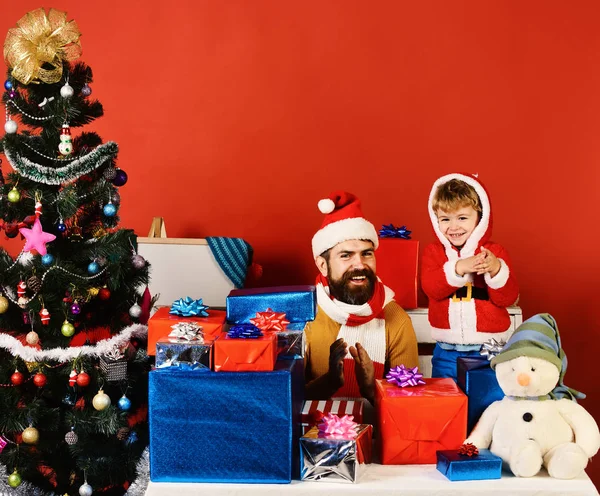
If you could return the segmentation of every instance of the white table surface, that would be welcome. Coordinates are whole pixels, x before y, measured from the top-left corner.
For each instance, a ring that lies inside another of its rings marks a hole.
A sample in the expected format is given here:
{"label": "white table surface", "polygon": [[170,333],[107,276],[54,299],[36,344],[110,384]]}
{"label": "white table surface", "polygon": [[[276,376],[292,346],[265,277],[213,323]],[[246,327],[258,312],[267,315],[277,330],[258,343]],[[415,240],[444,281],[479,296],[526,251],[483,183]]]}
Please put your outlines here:
{"label": "white table surface", "polygon": [[233,496],[292,495],[315,496],[320,494],[329,496],[333,494],[401,496],[472,495],[499,496],[516,495],[520,496],[561,495],[595,496],[599,494],[586,473],[574,480],[561,480],[550,478],[544,470],[534,478],[517,478],[505,472],[500,480],[452,482],[447,479],[432,465],[414,465],[386,466],[372,464],[366,466],[357,483],[302,482],[294,481],[290,484],[217,484],[187,483],[156,483],[150,482],[145,496],[168,496],[229,495]]}

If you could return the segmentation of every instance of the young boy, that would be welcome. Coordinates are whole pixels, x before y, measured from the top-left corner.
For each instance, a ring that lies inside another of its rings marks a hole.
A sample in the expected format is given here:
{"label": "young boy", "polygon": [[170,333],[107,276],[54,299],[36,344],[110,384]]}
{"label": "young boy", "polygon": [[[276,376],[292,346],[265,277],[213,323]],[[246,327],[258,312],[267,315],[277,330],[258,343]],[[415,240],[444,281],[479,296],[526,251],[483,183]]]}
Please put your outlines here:
{"label": "young boy", "polygon": [[506,307],[515,304],[518,298],[519,290],[506,250],[498,244],[490,241],[492,222],[490,201],[482,184],[474,177],[455,173],[444,176],[435,181],[429,197],[429,214],[438,241],[426,247],[422,259],[421,277],[423,290],[429,298],[429,320],[434,338],[437,342],[433,354],[432,377],[450,377],[456,380],[456,358],[463,356],[478,356],[482,344],[492,338],[506,342],[509,333],[510,319]]}

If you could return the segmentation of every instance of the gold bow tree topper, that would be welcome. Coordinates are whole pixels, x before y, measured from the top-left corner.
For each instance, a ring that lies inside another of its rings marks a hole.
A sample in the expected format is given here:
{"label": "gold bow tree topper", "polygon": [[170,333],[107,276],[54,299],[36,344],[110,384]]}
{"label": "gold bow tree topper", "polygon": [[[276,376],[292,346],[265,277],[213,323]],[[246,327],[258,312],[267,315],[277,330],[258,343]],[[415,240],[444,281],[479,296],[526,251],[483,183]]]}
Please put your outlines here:
{"label": "gold bow tree topper", "polygon": [[67,13],[54,9],[50,9],[47,15],[43,7],[26,13],[17,23],[16,27],[9,29],[4,46],[4,57],[7,65],[11,70],[12,77],[24,84],[41,82],[51,84],[61,80],[63,69],[63,62],[77,59],[81,54],[81,47],[79,43],[80,33],[77,24],[74,20],[67,21]]}

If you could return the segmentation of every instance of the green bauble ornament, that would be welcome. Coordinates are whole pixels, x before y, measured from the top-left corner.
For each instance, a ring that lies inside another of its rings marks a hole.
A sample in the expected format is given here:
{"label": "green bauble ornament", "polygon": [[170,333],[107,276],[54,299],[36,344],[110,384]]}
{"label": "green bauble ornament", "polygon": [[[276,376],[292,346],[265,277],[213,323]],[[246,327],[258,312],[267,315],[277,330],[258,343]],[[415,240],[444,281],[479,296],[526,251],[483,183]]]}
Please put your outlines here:
{"label": "green bauble ornament", "polygon": [[61,332],[65,337],[70,337],[74,335],[75,331],[75,329],[73,325],[69,322],[66,320],[62,323]]}
{"label": "green bauble ornament", "polygon": [[20,475],[17,471],[16,468],[13,473],[8,477],[8,483],[10,487],[15,488],[19,486],[22,482],[22,479]]}
{"label": "green bauble ornament", "polygon": [[21,196],[18,190],[14,187],[8,192],[7,196],[8,200],[13,203],[16,203],[20,201],[21,197]]}

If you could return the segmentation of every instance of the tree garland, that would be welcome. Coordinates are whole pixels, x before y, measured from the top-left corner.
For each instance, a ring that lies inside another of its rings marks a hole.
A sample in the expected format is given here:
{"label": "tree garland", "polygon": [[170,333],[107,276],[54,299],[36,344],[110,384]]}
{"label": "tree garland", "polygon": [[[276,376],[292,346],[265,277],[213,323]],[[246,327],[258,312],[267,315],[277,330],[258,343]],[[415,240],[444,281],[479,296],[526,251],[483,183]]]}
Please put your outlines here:
{"label": "tree garland", "polygon": [[25,346],[17,339],[7,334],[0,334],[0,348],[4,348],[14,356],[16,356],[27,362],[39,362],[54,361],[62,363],[68,362],[80,356],[91,356],[98,357],[103,356],[126,343],[133,337],[143,337],[147,335],[147,326],[140,324],[134,324],[125,328],[118,334],[108,339],[102,340],[94,345],[85,345],[80,347],[64,348],[55,348],[48,350],[38,350],[29,346]]}
{"label": "tree garland", "polygon": [[5,143],[4,152],[7,159],[15,171],[31,180],[48,185],[58,185],[75,180],[84,175],[96,169],[115,156],[118,151],[118,147],[117,143],[110,141],[99,146],[89,153],[62,167],[57,168],[40,165],[20,155],[17,151],[12,149]]}

